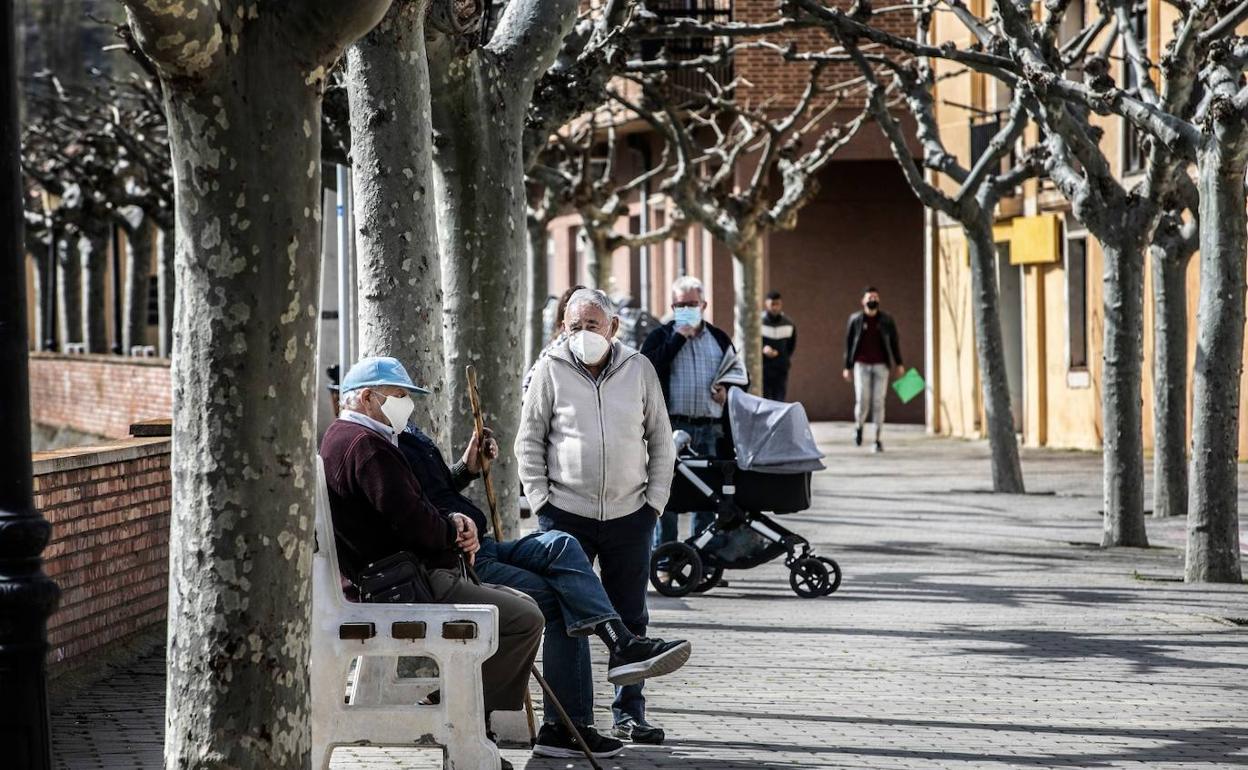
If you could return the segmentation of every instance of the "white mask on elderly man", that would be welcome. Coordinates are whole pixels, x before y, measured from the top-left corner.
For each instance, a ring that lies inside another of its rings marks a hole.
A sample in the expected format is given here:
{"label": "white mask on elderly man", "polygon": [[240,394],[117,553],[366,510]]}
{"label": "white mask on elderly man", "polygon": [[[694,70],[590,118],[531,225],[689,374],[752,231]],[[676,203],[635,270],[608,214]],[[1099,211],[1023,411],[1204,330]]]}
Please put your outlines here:
{"label": "white mask on elderly man", "polygon": [[588,366],[599,364],[607,354],[610,348],[610,341],[598,333],[586,330],[580,330],[572,334],[569,338],[569,346],[572,353],[584,364]]}
{"label": "white mask on elderly man", "polygon": [[385,401],[381,404],[380,408],[394,430],[398,432],[404,431],[415,406],[411,396],[405,395],[403,396],[384,396]]}

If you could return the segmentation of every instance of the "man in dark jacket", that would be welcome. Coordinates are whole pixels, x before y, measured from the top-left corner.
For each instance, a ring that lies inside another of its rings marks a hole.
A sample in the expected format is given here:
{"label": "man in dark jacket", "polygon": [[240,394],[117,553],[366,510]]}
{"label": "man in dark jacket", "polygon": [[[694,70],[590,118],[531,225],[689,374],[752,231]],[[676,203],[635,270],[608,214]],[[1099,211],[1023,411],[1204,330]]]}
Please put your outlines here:
{"label": "man in dark jacket", "polygon": [[[725,332],[702,319],[706,304],[702,283],[696,277],[684,276],[674,282],[672,288],[672,309],[676,318],[651,332],[640,351],[652,362],[658,376],[667,405],[672,431],[683,430],[692,437],[691,448],[700,454],[716,456],[718,440],[725,435],[723,418],[728,389],[723,385],[716,383],[715,378],[726,353],[735,350],[731,340]],[[660,543],[677,540],[677,515],[669,510],[660,519]],[[694,513],[693,532],[700,532],[714,520],[714,512]]]}
{"label": "man in dark jacket", "polygon": [[346,375],[341,387],[341,413],[324,434],[320,450],[324,465],[333,526],[348,577],[355,579],[363,567],[400,552],[410,552],[427,567],[435,600],[450,603],[491,604],[499,609],[499,640],[497,652],[482,665],[485,711],[521,709],[544,624],[542,613],[533,599],[514,589],[489,584],[475,585],[464,576],[460,567],[460,552],[471,558],[479,548],[475,525],[468,515],[458,512],[448,515],[438,510],[424,493],[398,445],[394,425],[405,426],[414,406],[410,396],[427,392],[415,385],[396,358],[361,358]]}
{"label": "man in dark jacket", "polygon": [[885,413],[885,400],[891,369],[898,377],[904,373],[896,325],[892,317],[880,310],[880,294],[874,286],[868,286],[864,290],[861,301],[863,309],[851,315],[848,321],[843,376],[846,381],[853,380],[855,391],[855,444],[861,446],[864,422],[870,412],[875,424],[875,440],[873,452],[882,452],[881,434]]}
{"label": "man in dark jacket", "polygon": [[764,398],[785,402],[787,393],[787,383],[792,357],[796,349],[797,331],[795,323],[782,312],[782,299],[778,290],[767,293],[761,321],[763,366],[763,392]]}

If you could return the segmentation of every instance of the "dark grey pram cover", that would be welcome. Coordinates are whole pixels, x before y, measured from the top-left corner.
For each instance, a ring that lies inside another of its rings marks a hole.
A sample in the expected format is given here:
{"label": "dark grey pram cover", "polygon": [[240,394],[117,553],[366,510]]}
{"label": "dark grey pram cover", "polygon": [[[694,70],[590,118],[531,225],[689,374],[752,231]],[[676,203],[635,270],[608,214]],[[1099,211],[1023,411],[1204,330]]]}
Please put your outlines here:
{"label": "dark grey pram cover", "polygon": [[729,415],[738,468],[765,473],[790,474],[810,472],[824,469],[823,454],[816,445],[805,410],[800,403],[787,403],[765,399],[751,395],[738,388],[731,388],[729,394]]}

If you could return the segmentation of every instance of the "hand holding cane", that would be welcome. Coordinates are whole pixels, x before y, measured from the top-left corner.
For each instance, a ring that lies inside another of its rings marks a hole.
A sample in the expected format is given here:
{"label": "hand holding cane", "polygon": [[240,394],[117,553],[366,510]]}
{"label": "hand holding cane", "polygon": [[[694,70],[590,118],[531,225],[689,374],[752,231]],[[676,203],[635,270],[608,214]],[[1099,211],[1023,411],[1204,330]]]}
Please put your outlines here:
{"label": "hand holding cane", "polygon": [[[495,539],[502,543],[503,535],[501,521],[498,511],[497,500],[490,474],[490,459],[486,452],[486,438],[483,414],[479,399],[475,367],[469,363],[466,368],[469,401],[473,412],[478,457]],[[565,727],[574,738],[591,766],[596,770],[601,770],[578,729],[535,665],[532,665],[531,672],[548,699],[554,706]],[[531,735],[536,743],[533,711],[530,697],[526,690],[525,705],[529,721]],[[481,583],[472,567],[468,566],[468,571],[475,583]]]}

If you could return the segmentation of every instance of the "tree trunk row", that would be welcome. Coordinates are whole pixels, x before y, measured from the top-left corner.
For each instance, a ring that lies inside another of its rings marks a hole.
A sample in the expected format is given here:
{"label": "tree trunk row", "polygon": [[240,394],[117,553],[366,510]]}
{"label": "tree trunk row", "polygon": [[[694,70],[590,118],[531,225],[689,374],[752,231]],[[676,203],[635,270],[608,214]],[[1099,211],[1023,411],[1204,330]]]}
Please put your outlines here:
{"label": "tree trunk row", "polygon": [[1104,529],[1101,545],[1146,547],[1148,543],[1144,521],[1144,478],[1142,416],[1143,307],[1144,287],[1143,247],[1139,234],[1128,233],[1117,239],[1105,239],[1100,242],[1104,258],[1104,338],[1102,390]]}
{"label": "tree trunk row", "polygon": [[987,432],[992,456],[991,466],[994,491],[1019,494],[1025,491],[1011,404],[1001,328],[996,272],[997,255],[991,227],[991,210],[987,210],[984,221],[963,224],[968,247],[971,277],[973,322]]}
{"label": "tree trunk row", "polygon": [[428,2],[395,2],[382,22],[347,51],[347,85],[352,133],[352,176],[358,271],[360,356],[389,355],[401,359],[416,382],[434,391],[418,401],[414,420],[441,444],[448,438],[446,393],[443,375],[444,361],[441,275],[434,207],[431,133],[418,127],[430,125],[430,87],[423,25]]}
{"label": "tree trunk row", "polygon": [[1185,577],[1190,582],[1240,582],[1242,578],[1239,549],[1238,516],[1238,426],[1245,312],[1245,256],[1248,252],[1248,222],[1244,202],[1244,177],[1248,159],[1248,143],[1240,126],[1224,141],[1213,141],[1198,154],[1198,183],[1203,226],[1200,231],[1200,291],[1197,318],[1197,353],[1193,384],[1192,477],[1189,500]]}

